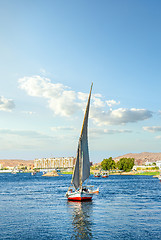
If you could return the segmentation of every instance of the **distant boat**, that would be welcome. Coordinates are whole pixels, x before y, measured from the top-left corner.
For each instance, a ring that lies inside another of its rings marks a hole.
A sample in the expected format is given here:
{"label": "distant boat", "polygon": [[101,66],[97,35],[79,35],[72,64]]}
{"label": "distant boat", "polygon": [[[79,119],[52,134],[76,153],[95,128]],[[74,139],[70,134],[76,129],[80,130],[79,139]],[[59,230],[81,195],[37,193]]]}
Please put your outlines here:
{"label": "distant boat", "polygon": [[99,172],[95,172],[94,175],[94,177],[101,177],[101,173]]}
{"label": "distant boat", "polygon": [[88,100],[84,117],[84,119],[80,136],[78,144],[77,154],[75,167],[74,170],[71,183],[73,184],[73,187],[69,187],[66,196],[68,200],[75,201],[79,201],[92,200],[93,192],[90,192],[88,186],[83,186],[84,181],[89,178],[90,174],[90,163],[89,159],[88,142],[88,134],[87,136],[88,128],[87,130],[88,124],[89,109],[90,105],[91,93],[93,84],[92,83],[91,87]]}
{"label": "distant boat", "polygon": [[158,177],[158,178],[160,181],[161,183],[161,173]]}
{"label": "distant boat", "polygon": [[32,176],[36,175],[36,171],[32,172],[31,173]]}
{"label": "distant boat", "polygon": [[102,178],[106,178],[109,177],[109,172],[107,171],[102,171],[101,174]]}

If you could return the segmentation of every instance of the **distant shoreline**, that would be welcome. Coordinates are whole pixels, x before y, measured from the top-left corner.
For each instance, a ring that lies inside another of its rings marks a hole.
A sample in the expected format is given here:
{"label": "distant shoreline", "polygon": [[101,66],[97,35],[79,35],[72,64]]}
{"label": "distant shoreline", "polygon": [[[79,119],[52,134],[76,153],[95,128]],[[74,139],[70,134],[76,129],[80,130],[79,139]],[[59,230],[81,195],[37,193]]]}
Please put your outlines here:
{"label": "distant shoreline", "polygon": [[[109,173],[109,175],[147,175],[154,176],[152,175],[156,176],[160,174],[160,172],[158,171],[152,172],[148,171],[146,172],[128,172],[114,173],[110,172],[112,173]],[[73,172],[62,172],[60,173],[65,175],[66,174],[73,174]],[[92,175],[95,173],[91,172],[91,176]]]}
{"label": "distant shoreline", "polygon": [[[132,175],[134,176],[137,175],[142,175],[153,176],[157,177],[161,174],[160,173],[159,171],[154,172],[150,172],[151,171],[147,172],[129,172],[113,173],[109,173],[109,175],[117,175],[121,176],[120,175],[126,176],[130,175],[128,176]],[[12,170],[0,170],[0,175],[1,173],[3,174],[12,173]],[[71,175],[74,173],[72,172],[61,172],[62,175]],[[21,172],[21,174],[26,173],[30,173],[33,171],[24,171],[26,172]],[[92,175],[94,175],[93,171],[91,174]]]}

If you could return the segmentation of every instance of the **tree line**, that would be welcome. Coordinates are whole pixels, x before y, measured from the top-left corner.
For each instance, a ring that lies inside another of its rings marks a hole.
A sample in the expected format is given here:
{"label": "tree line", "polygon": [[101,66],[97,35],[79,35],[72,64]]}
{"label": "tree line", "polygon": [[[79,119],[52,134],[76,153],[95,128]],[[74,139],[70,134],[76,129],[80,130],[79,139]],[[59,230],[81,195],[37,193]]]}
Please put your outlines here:
{"label": "tree line", "polygon": [[128,172],[131,171],[134,165],[134,158],[121,158],[119,161],[115,162],[112,158],[111,156],[109,159],[103,159],[102,163],[101,161],[101,166],[103,170],[112,170],[116,169],[121,170]]}

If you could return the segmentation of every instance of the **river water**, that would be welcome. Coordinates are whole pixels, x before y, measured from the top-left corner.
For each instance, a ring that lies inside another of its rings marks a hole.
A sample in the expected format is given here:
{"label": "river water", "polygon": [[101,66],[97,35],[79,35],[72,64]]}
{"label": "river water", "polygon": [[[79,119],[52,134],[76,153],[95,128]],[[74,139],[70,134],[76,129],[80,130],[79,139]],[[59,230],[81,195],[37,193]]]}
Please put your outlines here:
{"label": "river water", "polygon": [[151,176],[109,176],[109,178],[98,178],[90,177],[90,185],[100,186],[100,193],[94,196],[92,202],[68,202],[65,196],[66,192],[71,180],[71,175],[65,175],[57,177],[42,177],[40,173],[34,176],[28,173],[8,174],[0,174],[0,239],[24,240],[29,239],[37,239],[41,240],[50,239],[99,239],[138,240],[161,239],[161,184],[158,179]]}

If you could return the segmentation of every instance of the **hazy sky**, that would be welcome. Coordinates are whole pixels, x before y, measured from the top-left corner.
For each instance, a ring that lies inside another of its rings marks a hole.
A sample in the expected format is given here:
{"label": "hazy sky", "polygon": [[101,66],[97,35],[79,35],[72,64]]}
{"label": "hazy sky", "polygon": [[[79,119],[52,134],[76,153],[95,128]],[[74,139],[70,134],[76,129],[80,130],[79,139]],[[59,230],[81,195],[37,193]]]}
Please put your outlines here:
{"label": "hazy sky", "polygon": [[92,81],[93,85],[89,124],[89,139],[90,159],[94,162],[101,162],[103,158],[114,157],[131,152],[141,152],[145,151],[156,152],[161,152],[161,13],[161,0],[137,0],[133,1],[127,0],[82,0],[78,1],[72,0],[0,0],[0,158],[11,158],[32,159],[42,157],[50,157],[75,156],[86,103]]}

